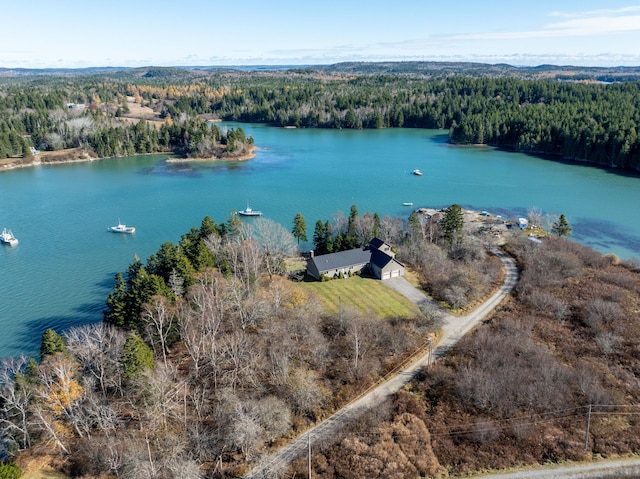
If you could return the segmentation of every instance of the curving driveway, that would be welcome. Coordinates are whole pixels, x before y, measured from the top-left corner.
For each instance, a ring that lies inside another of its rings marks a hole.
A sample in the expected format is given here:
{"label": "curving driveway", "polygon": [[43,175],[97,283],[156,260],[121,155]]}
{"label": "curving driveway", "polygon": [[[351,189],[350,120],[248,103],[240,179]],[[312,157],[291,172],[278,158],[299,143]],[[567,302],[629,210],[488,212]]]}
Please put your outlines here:
{"label": "curving driveway", "polygon": [[[396,373],[384,382],[374,387],[339,410],[331,416],[299,436],[281,449],[262,459],[260,463],[244,477],[248,479],[265,479],[279,476],[278,472],[294,459],[304,453],[316,442],[332,436],[336,431],[393,394],[410,381],[418,370],[441,357],[466,334],[477,325],[507,297],[517,282],[518,272],[514,260],[499,251],[493,251],[502,261],[505,268],[505,279],[499,290],[480,306],[466,316],[456,317],[449,315],[444,316],[441,336],[437,344],[415,355]],[[423,293],[411,286],[408,282],[400,282],[402,289],[407,291],[406,297],[417,303],[429,300]]]}

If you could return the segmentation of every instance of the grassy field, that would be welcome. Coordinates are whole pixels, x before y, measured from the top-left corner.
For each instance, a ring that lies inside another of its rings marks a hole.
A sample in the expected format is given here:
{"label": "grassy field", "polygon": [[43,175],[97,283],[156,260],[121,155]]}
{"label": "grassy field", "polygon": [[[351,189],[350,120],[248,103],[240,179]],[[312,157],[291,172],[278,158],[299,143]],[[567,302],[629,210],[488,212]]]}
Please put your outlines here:
{"label": "grassy field", "polygon": [[55,471],[47,470],[40,470],[24,474],[20,479],[69,479],[69,477],[61,473]]}
{"label": "grassy field", "polygon": [[381,281],[355,276],[354,277],[323,282],[310,282],[300,283],[304,289],[316,295],[328,311],[337,312],[340,307],[353,309],[367,313],[373,313],[381,318],[396,317],[415,317],[419,312],[417,306],[395,291],[385,286]]}

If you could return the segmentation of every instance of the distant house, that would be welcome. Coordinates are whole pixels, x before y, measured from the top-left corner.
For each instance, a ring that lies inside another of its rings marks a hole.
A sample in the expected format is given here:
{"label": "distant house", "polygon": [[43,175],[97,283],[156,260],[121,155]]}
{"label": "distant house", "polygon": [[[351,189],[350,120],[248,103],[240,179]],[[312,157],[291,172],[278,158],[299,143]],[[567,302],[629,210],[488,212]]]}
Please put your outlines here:
{"label": "distant house", "polygon": [[528,220],[525,218],[519,218],[518,221],[519,227],[522,231],[523,230],[527,229],[528,225]]}
{"label": "distant house", "polygon": [[404,275],[404,266],[394,258],[395,254],[392,250],[392,246],[375,237],[366,247],[353,249],[334,253],[316,256],[312,255],[307,262],[307,274],[319,280],[324,276],[330,278],[338,277],[341,272],[344,277],[350,274],[358,274],[368,268],[375,278],[383,280]]}

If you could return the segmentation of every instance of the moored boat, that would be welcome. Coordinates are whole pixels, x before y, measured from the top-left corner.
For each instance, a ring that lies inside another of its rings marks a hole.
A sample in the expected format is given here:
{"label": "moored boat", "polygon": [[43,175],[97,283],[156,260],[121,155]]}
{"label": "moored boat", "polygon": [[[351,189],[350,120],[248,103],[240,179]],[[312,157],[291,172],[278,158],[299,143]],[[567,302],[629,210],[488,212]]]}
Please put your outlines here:
{"label": "moored boat", "polygon": [[18,241],[13,234],[11,230],[7,230],[5,227],[0,235],[0,240],[3,244],[7,244],[11,246],[16,246],[18,243]]}
{"label": "moored boat", "polygon": [[244,216],[262,216],[262,211],[254,210],[247,204],[247,207],[243,210],[238,211],[238,214]]}
{"label": "moored boat", "polygon": [[135,232],[135,227],[129,227],[119,222],[119,224],[118,225],[109,227],[110,232],[119,233],[131,234]]}

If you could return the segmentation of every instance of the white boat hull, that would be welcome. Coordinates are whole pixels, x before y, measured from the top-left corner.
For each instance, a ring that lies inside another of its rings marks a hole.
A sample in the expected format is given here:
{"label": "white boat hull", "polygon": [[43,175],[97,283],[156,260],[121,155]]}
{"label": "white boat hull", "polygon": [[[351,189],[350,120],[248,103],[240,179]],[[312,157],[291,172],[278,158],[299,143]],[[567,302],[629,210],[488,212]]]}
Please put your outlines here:
{"label": "white boat hull", "polygon": [[18,245],[19,241],[15,237],[11,231],[5,228],[0,235],[0,242],[7,245],[11,246],[15,246]]}
{"label": "white boat hull", "polygon": [[131,234],[135,232],[135,227],[128,227],[125,225],[116,225],[118,226],[113,226],[108,229],[112,232],[115,233]]}

